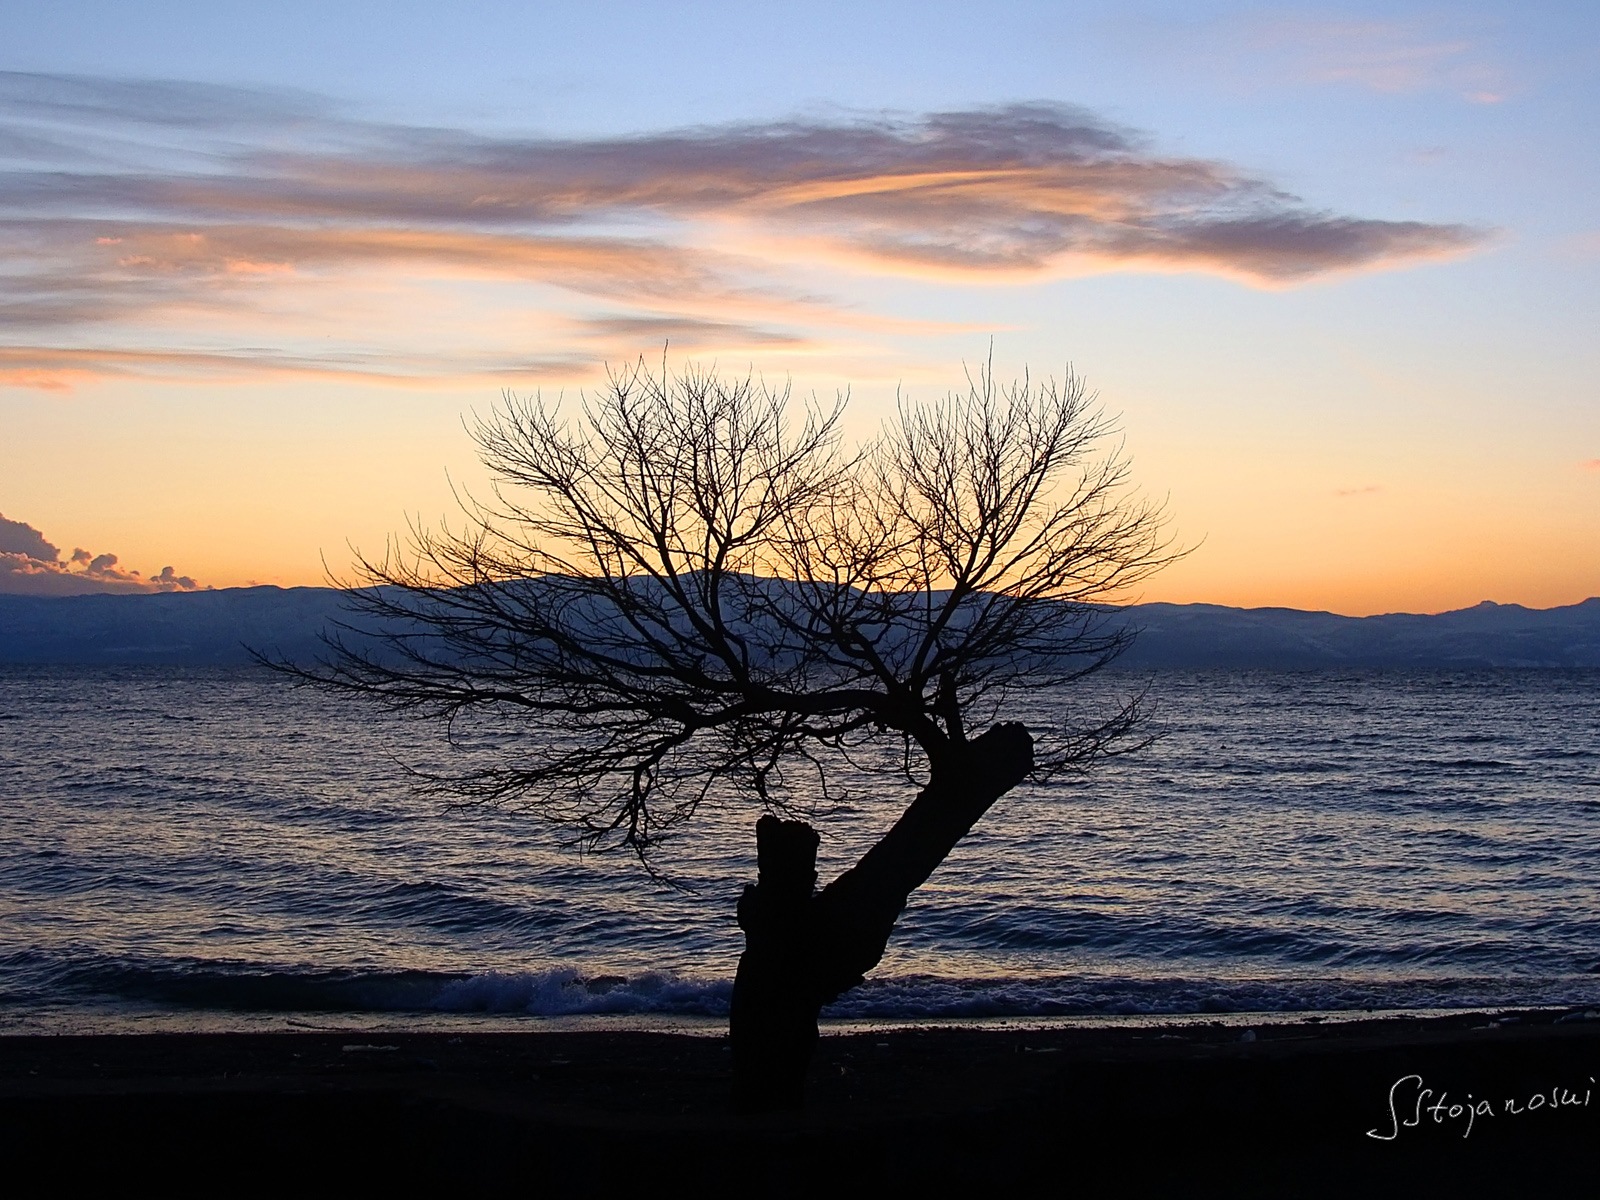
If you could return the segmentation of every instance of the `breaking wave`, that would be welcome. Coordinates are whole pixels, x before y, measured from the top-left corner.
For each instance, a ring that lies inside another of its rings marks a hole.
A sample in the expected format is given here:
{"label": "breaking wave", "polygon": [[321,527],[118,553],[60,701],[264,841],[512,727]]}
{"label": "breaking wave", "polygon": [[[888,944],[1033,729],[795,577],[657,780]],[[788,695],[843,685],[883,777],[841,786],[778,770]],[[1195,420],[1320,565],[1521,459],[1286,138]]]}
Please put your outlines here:
{"label": "breaking wave", "polygon": [[[185,961],[139,964],[106,960],[71,964],[33,964],[31,988],[7,993],[0,1001],[21,1005],[68,993],[85,1000],[218,1012],[356,1014],[490,1014],[533,1017],[618,1016],[726,1017],[732,980],[699,978],[662,971],[622,974],[565,966],[532,971],[458,974],[419,971],[359,972],[256,969],[247,965]],[[825,1010],[824,1018],[909,1020],[1037,1018],[1503,1007],[1534,1005],[1592,1006],[1600,1002],[1600,976],[1580,974],[1545,980],[1462,977],[1416,978],[1346,977],[1256,979],[1140,978],[1118,975],[958,978],[921,973],[871,978]],[[12,956],[3,963],[14,976],[22,965]]]}

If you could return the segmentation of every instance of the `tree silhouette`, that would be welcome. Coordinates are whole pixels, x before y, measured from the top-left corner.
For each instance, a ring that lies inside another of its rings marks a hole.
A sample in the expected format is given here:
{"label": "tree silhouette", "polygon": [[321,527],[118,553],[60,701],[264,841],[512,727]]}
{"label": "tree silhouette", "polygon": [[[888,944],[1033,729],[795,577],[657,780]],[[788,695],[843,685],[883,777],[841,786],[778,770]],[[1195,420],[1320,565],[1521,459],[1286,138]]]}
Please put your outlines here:
{"label": "tree silhouette", "polygon": [[[845,396],[829,409],[791,403],[788,390],[698,369],[654,372],[642,362],[617,372],[567,420],[558,404],[512,397],[473,431],[495,482],[492,500],[465,500],[462,531],[416,529],[380,561],[360,558],[348,601],[357,615],[328,641],[332,653],[301,678],[451,722],[480,710],[511,716],[526,732],[499,760],[447,781],[467,799],[519,802],[591,847],[627,846],[654,872],[657,841],[712,797],[749,796],[765,811],[757,823],[758,878],[737,904],[746,944],[735,981],[730,1022],[738,1097],[751,1109],[798,1105],[821,1009],[876,966],[907,899],[992,804],[1031,773],[1081,767],[1136,743],[1137,695],[1039,745],[1020,723],[995,723],[1011,693],[1080,680],[1113,660],[1132,636],[1103,603],[1171,560],[1160,508],[1133,497],[1112,426],[1076,377],[998,387],[986,365],[962,389],[928,405],[905,401],[873,442],[847,452],[839,431]],[[816,835],[797,797],[836,794],[830,779],[844,761],[892,770],[921,788],[896,822],[853,868],[816,892]]]}

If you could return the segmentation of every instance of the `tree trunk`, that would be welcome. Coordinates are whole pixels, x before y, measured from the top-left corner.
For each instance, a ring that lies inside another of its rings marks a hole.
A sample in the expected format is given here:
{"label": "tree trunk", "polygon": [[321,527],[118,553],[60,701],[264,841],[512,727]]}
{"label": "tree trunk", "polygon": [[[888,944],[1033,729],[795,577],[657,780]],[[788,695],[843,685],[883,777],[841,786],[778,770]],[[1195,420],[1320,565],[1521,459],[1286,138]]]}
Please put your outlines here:
{"label": "tree trunk", "polygon": [[757,822],[758,883],[747,886],[738,904],[738,920],[747,937],[733,989],[730,1019],[737,1105],[750,1112],[800,1108],[807,1069],[817,1038],[819,1009],[856,985],[879,962],[891,932],[912,891],[923,883],[990,806],[1026,776],[1033,764],[1033,741],[1024,726],[999,724],[974,741],[955,744],[931,773],[929,782],[895,824],[855,866],[815,894],[817,834],[807,823],[764,816]]}

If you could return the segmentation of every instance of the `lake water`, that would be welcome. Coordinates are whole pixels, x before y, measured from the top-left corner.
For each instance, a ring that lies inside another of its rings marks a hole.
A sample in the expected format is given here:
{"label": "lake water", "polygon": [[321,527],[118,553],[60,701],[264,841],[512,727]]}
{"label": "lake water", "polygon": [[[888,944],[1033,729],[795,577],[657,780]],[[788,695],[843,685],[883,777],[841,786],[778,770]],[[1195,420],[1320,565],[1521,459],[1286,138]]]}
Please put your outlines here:
{"label": "lake water", "polygon": [[[741,940],[732,903],[754,872],[753,806],[711,807],[661,859],[688,891],[662,888],[625,856],[579,856],[528,812],[450,809],[420,792],[405,766],[451,766],[437,733],[243,670],[0,668],[0,1030],[260,1027],[289,1024],[708,1020],[724,1015]],[[1021,1018],[1600,1004],[1600,672],[1506,672],[1462,673],[1168,673],[1151,678],[1163,737],[1141,754],[1004,797],[910,904],[879,970],[828,1012],[837,1019]],[[824,879],[849,866],[910,799],[910,787],[890,781],[821,823]],[[1038,693],[1020,717],[1043,726],[1078,697]],[[1095,686],[1116,691],[1137,681],[1106,675]]]}

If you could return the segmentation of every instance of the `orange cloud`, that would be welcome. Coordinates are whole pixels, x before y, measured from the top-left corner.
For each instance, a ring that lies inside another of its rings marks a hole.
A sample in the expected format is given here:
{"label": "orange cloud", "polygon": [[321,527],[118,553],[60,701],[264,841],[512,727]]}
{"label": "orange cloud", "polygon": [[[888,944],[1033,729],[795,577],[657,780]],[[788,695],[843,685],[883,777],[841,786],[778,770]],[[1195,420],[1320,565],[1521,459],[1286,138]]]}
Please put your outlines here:
{"label": "orange cloud", "polygon": [[[430,328],[364,327],[331,303],[330,284],[381,278],[550,289],[564,298],[520,301],[565,314],[590,340],[676,330],[696,345],[797,344],[827,327],[860,328],[872,318],[793,287],[788,271],[831,264],[886,274],[993,283],[1083,270],[1201,271],[1267,288],[1461,254],[1482,243],[1484,232],[1458,224],[1393,221],[1318,211],[1227,162],[1159,155],[1140,137],[1081,110],[1049,103],[875,120],[737,125],[606,140],[503,138],[351,122],[303,99],[217,88],[0,75],[0,111],[19,112],[72,151],[75,138],[120,145],[120,161],[86,151],[0,171],[0,342],[13,341],[0,377],[22,387],[69,387],[75,372],[257,370],[376,378],[459,377],[448,348]],[[267,304],[319,323],[318,337],[262,352],[173,345],[162,314],[184,313],[187,328],[226,326],[231,313],[238,340],[259,339]],[[188,129],[196,160],[149,157],[150,127]],[[479,304],[505,305],[509,293],[478,290]]]}
{"label": "orange cloud", "polygon": [[200,586],[191,577],[179,575],[170,565],[147,577],[120,566],[118,556],[75,549],[69,559],[63,560],[59,550],[30,525],[0,516],[0,594],[58,596],[106,593],[143,593],[198,590]]}
{"label": "orange cloud", "polygon": [[76,385],[110,377],[138,377],[162,379],[209,378],[238,381],[280,378],[323,379],[365,383],[431,385],[442,382],[511,384],[523,381],[588,373],[594,366],[589,356],[563,356],[506,358],[489,366],[452,362],[433,355],[401,356],[386,353],[368,362],[295,357],[259,351],[213,352],[107,349],[79,347],[19,346],[0,348],[0,384],[51,391],[69,391]]}

